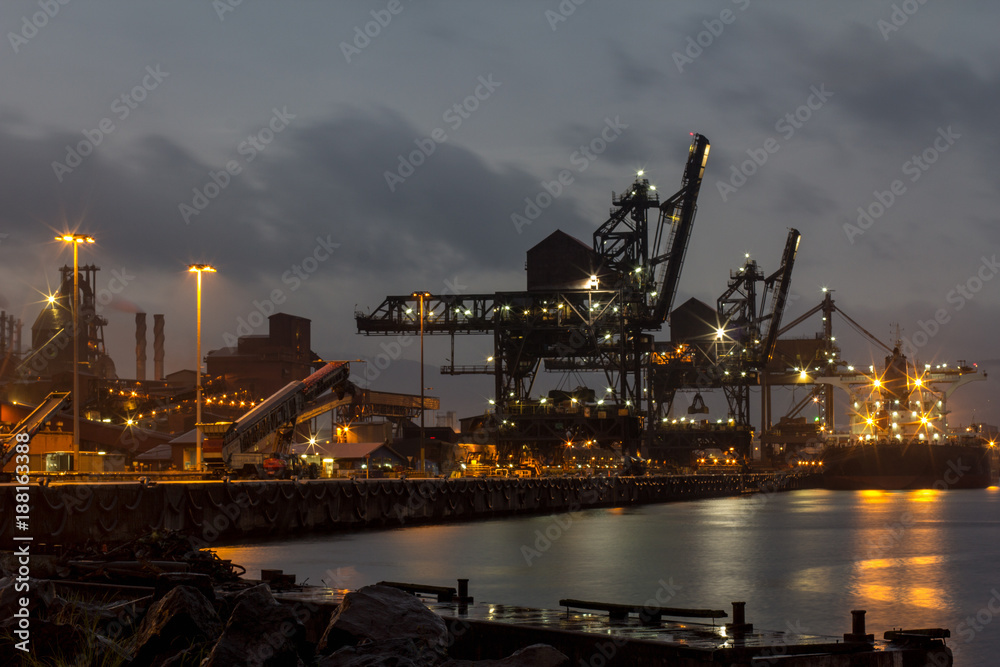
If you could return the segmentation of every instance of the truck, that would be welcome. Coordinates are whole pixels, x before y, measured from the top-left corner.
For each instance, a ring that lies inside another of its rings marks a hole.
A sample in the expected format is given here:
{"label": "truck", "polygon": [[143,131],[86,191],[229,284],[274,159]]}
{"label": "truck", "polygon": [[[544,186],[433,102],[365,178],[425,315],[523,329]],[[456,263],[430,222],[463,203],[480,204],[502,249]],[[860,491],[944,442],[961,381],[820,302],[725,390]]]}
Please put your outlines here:
{"label": "truck", "polygon": [[348,362],[329,362],[303,380],[290,382],[225,428],[222,437],[221,457],[217,459],[206,459],[206,464],[218,477],[231,476],[252,479],[304,477],[317,478],[320,471],[316,464],[305,464],[290,452],[297,420],[310,403],[328,390],[337,393],[339,398],[355,395],[356,387],[349,381],[350,371]]}

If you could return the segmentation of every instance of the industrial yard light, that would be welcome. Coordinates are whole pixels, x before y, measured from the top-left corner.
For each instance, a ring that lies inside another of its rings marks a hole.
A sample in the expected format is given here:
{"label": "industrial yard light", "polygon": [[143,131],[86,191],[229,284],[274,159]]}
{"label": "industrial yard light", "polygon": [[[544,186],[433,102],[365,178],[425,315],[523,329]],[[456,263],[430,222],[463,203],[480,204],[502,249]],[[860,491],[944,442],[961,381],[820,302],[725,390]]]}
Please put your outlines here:
{"label": "industrial yard light", "polygon": [[73,383],[72,394],[73,416],[73,470],[79,469],[80,440],[79,409],[80,404],[79,385],[79,279],[78,248],[81,243],[95,243],[95,238],[86,235],[69,233],[55,237],[55,240],[73,243],[73,291],[72,308],[73,330]]}
{"label": "industrial yard light", "polygon": [[202,420],[202,401],[201,368],[202,361],[201,348],[201,312],[202,290],[202,272],[216,272],[215,268],[206,264],[193,264],[188,266],[188,271],[197,274],[197,286],[196,290],[197,296],[196,363],[196,451],[195,468],[200,473],[202,469],[202,447],[203,443]]}
{"label": "industrial yard light", "polygon": [[433,296],[428,292],[413,292],[411,296],[419,299],[420,337],[420,393],[421,397],[420,408],[420,471],[425,473],[425,393],[424,370],[424,317],[425,299]]}

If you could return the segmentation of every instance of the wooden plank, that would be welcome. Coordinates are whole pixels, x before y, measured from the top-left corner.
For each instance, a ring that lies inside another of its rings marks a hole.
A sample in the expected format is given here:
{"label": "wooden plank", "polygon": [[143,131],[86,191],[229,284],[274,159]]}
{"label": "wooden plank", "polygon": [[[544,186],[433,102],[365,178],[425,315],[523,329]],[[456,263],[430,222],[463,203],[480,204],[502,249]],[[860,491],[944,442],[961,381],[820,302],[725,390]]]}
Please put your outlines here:
{"label": "wooden plank", "polygon": [[425,585],[397,582],[380,581],[377,585],[387,586],[399,589],[413,594],[422,593],[436,595],[439,602],[450,602],[457,594],[456,588],[450,587]]}
{"label": "wooden plank", "polygon": [[699,609],[693,609],[620,604],[570,599],[563,599],[559,601],[559,606],[581,609],[589,609],[609,612],[613,617],[631,613],[649,617],[658,616],[665,616],[691,618],[726,618],[728,613],[723,610]]}

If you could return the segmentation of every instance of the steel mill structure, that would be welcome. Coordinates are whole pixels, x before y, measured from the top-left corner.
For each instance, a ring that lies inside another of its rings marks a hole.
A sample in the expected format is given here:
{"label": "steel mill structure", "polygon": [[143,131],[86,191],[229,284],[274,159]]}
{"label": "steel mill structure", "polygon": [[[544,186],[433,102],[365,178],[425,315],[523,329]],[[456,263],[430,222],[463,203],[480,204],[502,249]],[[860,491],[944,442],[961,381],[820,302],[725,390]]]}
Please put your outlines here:
{"label": "steel mill structure", "polygon": [[[442,368],[444,374],[493,374],[495,381],[493,412],[483,421],[503,463],[527,453],[545,461],[558,462],[566,446],[620,447],[626,458],[641,451],[648,457],[687,464],[692,447],[721,442],[747,456],[750,447],[749,392],[773,351],[799,239],[798,231],[790,231],[780,269],[766,276],[751,259],[733,277],[717,306],[695,324],[684,313],[672,315],[673,340],[658,343],[653,336],[668,321],[692,230],[710,144],[704,136],[693,133],[679,191],[663,200],[641,170],[626,191],[613,195],[609,218],[594,232],[592,247],[558,230],[527,252],[527,287],[526,291],[425,297],[422,322],[418,299],[415,295],[389,296],[370,313],[356,312],[358,331],[368,335],[451,335],[472,335],[493,335],[495,348],[489,364],[463,366],[452,363]],[[719,426],[687,422],[680,427],[666,418],[678,390],[695,387],[724,389],[730,408],[730,421]],[[606,382],[600,390],[551,391],[539,396],[534,382],[542,369],[553,372],[603,372]],[[678,339],[676,320],[684,321]]]}

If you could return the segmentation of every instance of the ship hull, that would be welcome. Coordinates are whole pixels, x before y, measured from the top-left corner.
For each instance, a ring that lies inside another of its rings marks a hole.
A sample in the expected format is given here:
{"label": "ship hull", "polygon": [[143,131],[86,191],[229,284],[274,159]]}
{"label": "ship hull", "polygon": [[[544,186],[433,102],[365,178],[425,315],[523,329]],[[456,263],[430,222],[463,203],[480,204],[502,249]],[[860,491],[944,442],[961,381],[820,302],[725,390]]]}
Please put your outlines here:
{"label": "ship hull", "polygon": [[823,452],[823,480],[825,488],[838,490],[849,489],[854,490],[967,489],[984,488],[997,483],[998,461],[996,448],[976,444],[933,444],[924,442],[903,443],[860,444],[829,448]]}

